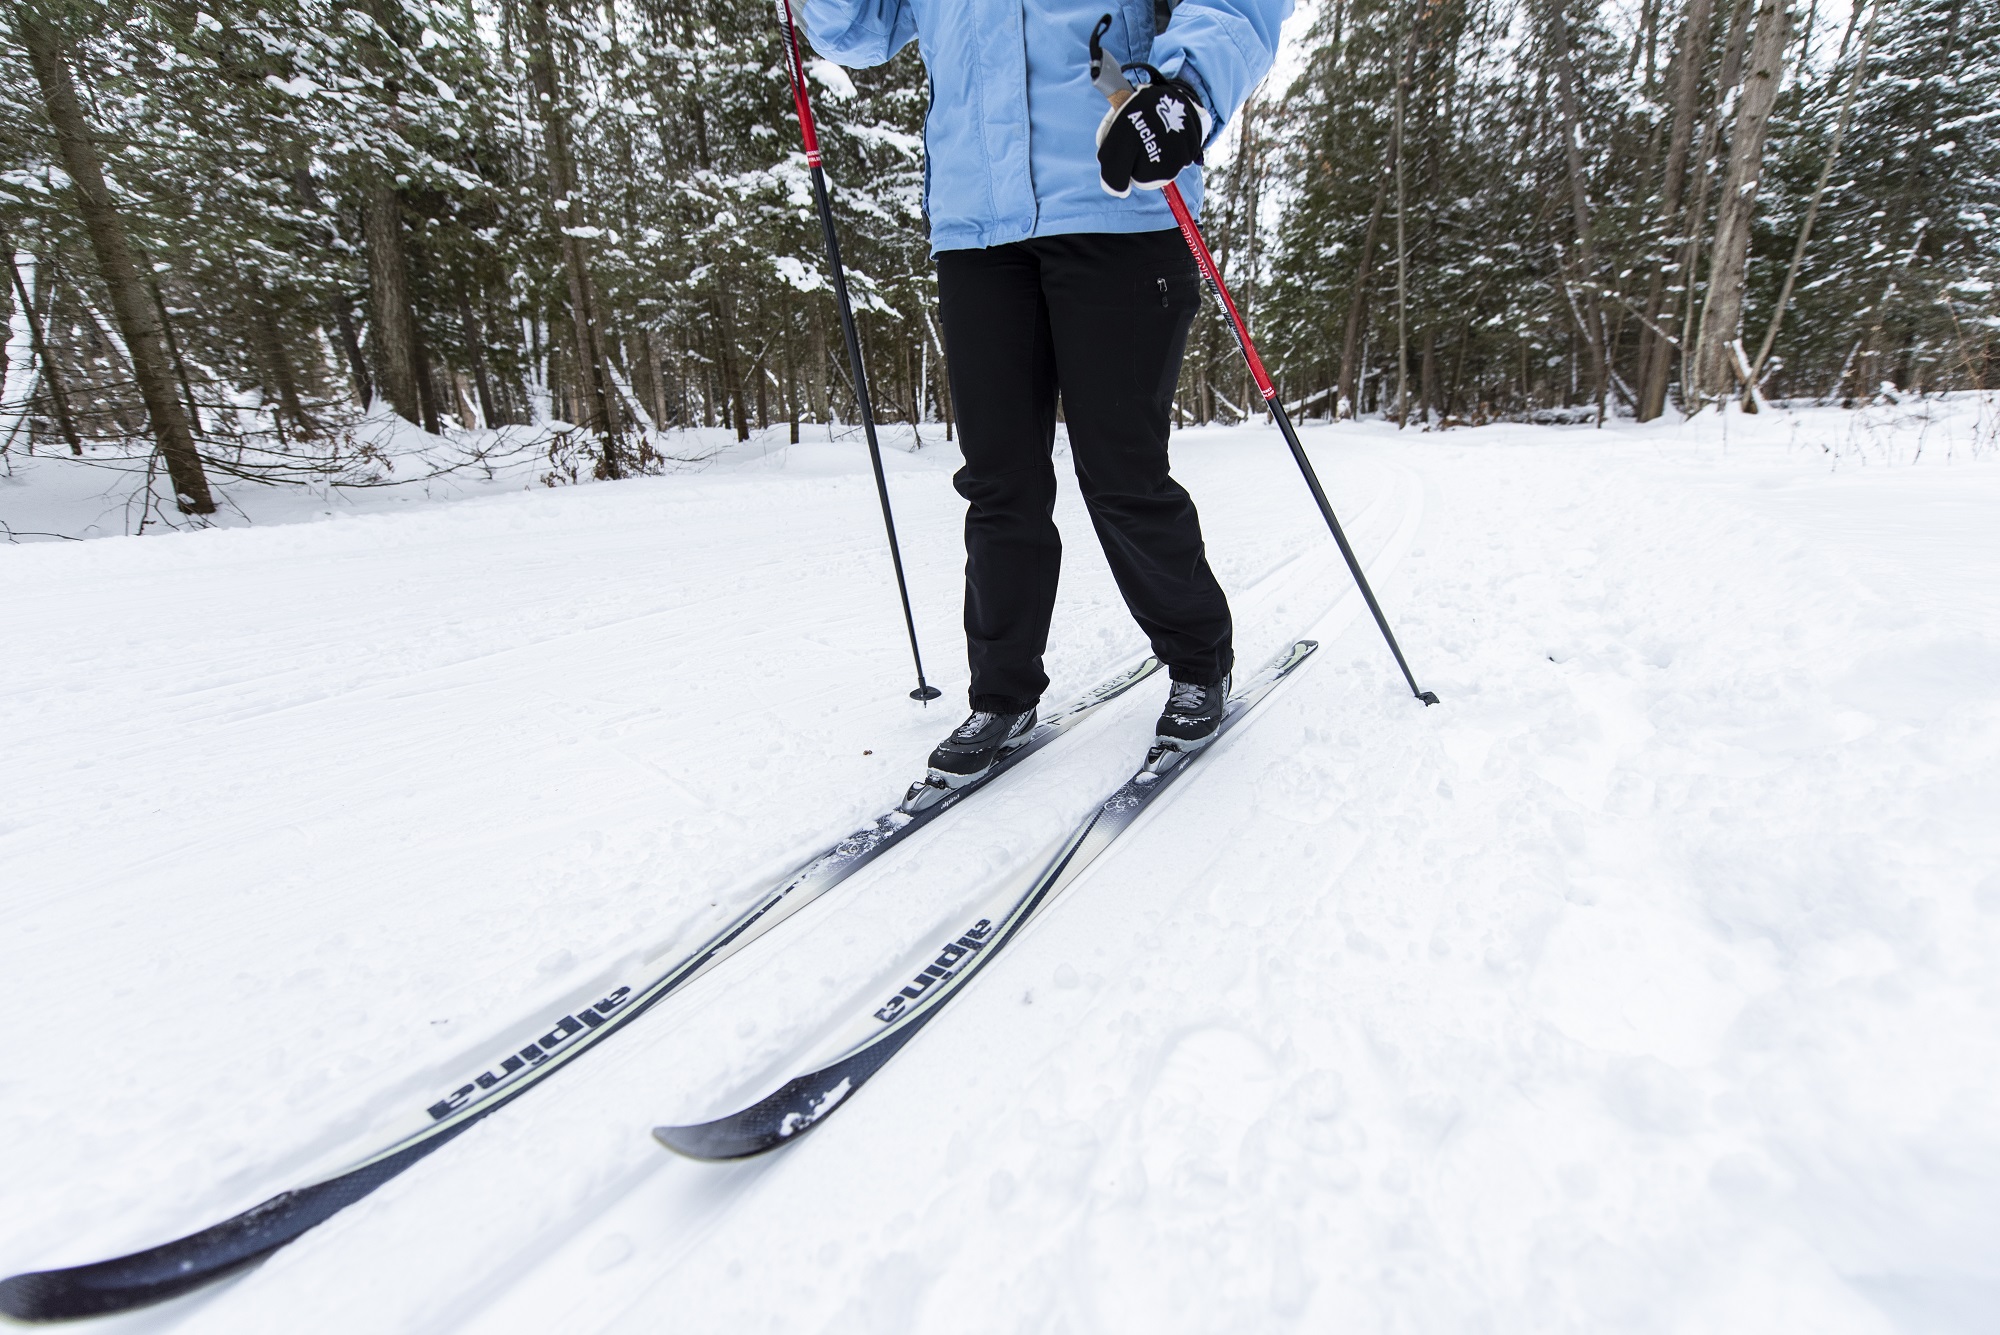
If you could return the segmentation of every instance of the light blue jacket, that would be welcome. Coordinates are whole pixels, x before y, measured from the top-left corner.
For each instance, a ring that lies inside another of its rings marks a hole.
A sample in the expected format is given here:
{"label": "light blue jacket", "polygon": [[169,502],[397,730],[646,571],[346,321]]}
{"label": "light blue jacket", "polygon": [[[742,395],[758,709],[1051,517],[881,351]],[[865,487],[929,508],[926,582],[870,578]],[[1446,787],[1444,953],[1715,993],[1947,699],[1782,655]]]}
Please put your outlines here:
{"label": "light blue jacket", "polygon": [[[926,204],[933,251],[986,247],[1038,236],[1080,232],[1140,232],[1175,226],[1162,192],[1135,190],[1125,200],[1110,196],[1099,186],[1095,131],[1109,107],[1088,76],[1088,39],[1095,22],[1108,10],[1114,19],[1104,43],[1108,55],[1127,63],[1144,61],[1190,82],[1210,110],[1217,135],[1272,64],[1282,23],[1293,0],[1182,0],[1165,31],[1155,32],[1155,0],[804,0],[803,21],[812,46],[821,56],[851,67],[879,66],[916,39],[932,85],[926,125]],[[1178,181],[1192,209],[1200,210],[1200,167],[1190,166]]]}

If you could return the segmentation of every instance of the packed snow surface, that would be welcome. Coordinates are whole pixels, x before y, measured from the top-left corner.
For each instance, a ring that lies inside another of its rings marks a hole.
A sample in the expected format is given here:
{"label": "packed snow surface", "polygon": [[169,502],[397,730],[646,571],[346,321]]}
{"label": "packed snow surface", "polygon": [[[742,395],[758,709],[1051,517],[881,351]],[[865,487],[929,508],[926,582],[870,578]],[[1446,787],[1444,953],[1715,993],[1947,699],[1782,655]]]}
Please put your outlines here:
{"label": "packed snow surface", "polygon": [[[2000,457],[1976,402],[1607,428],[1505,426],[1427,434],[1378,424],[1311,428],[1310,446],[1435,709],[1410,699],[1274,432],[1189,430],[1175,445],[1251,665],[1299,635],[1326,643],[893,1062],[805,1141],[744,1166],[679,1161],[647,1134],[761,1097],[1050,847],[1137,763],[1166,684],[1148,683],[587,1057],[246,1275],[97,1329],[188,1332],[1607,1331],[1990,1332],[2000,1289]],[[11,1023],[0,1079],[0,1273],[81,1262],[168,1240],[356,1159],[539,1023],[613,979],[660,972],[794,864],[892,804],[960,710],[958,515],[949,444],[888,453],[928,668],[948,698],[920,709],[860,442],[809,433],[793,447],[778,432],[674,475],[550,490],[502,476],[429,501],[329,492],[221,530],[0,548],[8,799],[0,811],[0,1004]],[[1066,478],[1067,567],[1049,663],[1064,700],[1142,654]],[[80,502],[47,460],[0,491],[15,531],[58,532]]]}

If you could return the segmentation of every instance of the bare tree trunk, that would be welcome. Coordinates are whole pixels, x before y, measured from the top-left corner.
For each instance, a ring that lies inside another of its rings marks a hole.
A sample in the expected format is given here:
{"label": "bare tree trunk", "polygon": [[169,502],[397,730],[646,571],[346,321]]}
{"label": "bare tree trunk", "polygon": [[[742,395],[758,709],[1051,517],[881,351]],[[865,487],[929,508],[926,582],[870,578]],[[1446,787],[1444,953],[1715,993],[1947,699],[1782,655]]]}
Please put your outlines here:
{"label": "bare tree trunk", "polygon": [[[1438,394],[1435,359],[1435,330],[1426,329],[1420,353],[1419,390],[1420,414],[1426,426],[1431,423],[1434,408],[1438,407]],[[1443,415],[1441,409],[1436,413],[1440,419]]]}
{"label": "bare tree trunk", "polygon": [[725,425],[733,427],[739,441],[748,439],[750,430],[743,391],[741,362],[735,308],[725,285],[718,282],[711,287],[717,318],[718,355],[716,359],[716,369],[722,379],[717,390]]}
{"label": "bare tree trunk", "polygon": [[471,402],[466,395],[464,378],[453,371],[449,375],[451,386],[453,404],[461,422],[469,427],[474,423],[474,410]]}
{"label": "bare tree trunk", "polygon": [[482,332],[468,301],[461,292],[459,304],[462,336],[466,343],[473,369],[479,408],[484,426],[489,429],[501,424],[502,414],[495,397],[484,353]]}
{"label": "bare tree trunk", "polygon": [[1719,203],[1709,283],[1696,344],[1696,388],[1702,397],[1720,395],[1736,378],[1750,238],[1769,119],[1781,87],[1790,32],[1788,0],[1759,0],[1749,64],[1732,134],[1729,165]]}
{"label": "bare tree trunk", "polygon": [[945,441],[950,442],[954,439],[955,419],[948,362],[936,327],[929,313],[925,312],[923,316],[933,352],[937,359],[937,370],[934,385],[939,405],[941,418],[945,427]]}
{"label": "bare tree trunk", "polygon": [[1608,389],[1608,361],[1604,325],[1600,305],[1598,278],[1591,237],[1591,215],[1582,157],[1580,117],[1568,32],[1568,19],[1562,0],[1558,0],[1553,26],[1556,49],[1556,70],[1563,125],[1563,136],[1577,246],[1579,283],[1583,291],[1582,311],[1599,427],[1604,423]]}
{"label": "bare tree trunk", "polygon": [[626,339],[626,348],[631,368],[631,385],[635,397],[650,415],[654,426],[664,431],[668,424],[664,387],[650,332],[643,324]]}
{"label": "bare tree trunk", "polygon": [[[1242,189],[1239,220],[1242,230],[1243,267],[1236,288],[1242,313],[1246,319],[1254,321],[1258,267],[1258,220],[1263,169],[1263,141],[1256,137],[1257,114],[1261,109],[1254,97],[1242,109],[1239,134],[1239,178]],[[1240,386],[1245,403],[1252,402],[1257,394],[1246,361]]]}
{"label": "bare tree trunk", "polygon": [[345,296],[336,299],[335,318],[341,347],[347,360],[358,399],[365,410],[372,404],[373,388],[352,317],[347,307]]}
{"label": "bare tree trunk", "polygon": [[30,57],[73,191],[119,326],[133,362],[133,371],[181,511],[190,514],[210,514],[216,509],[186,415],[175,394],[161,338],[157,312],[141,283],[123,221],[112,201],[55,28],[26,5],[16,7],[16,29]]}
{"label": "bare tree trunk", "polygon": [[548,19],[548,0],[529,0],[524,7],[531,49],[529,64],[542,125],[551,199],[551,216],[557,227],[568,283],[575,345],[577,390],[590,427],[601,441],[600,473],[611,480],[624,475],[622,431],[615,387],[610,384],[588,259],[585,212],[574,167]]}
{"label": "bare tree trunk", "polygon": [[71,414],[67,396],[58,369],[54,363],[33,298],[22,280],[10,245],[8,249],[8,263],[14,288],[18,295],[29,326],[32,351],[49,386],[51,399],[59,429],[72,454],[80,457],[83,452],[80,439]]}
{"label": "bare tree trunk", "polygon": [[424,431],[434,435],[442,433],[441,400],[435,384],[427,348],[417,330],[412,368],[415,375]]}
{"label": "bare tree trunk", "polygon": [[[1764,368],[1784,319],[1805,252],[1810,241],[1821,201],[1839,157],[1857,93],[1866,76],[1869,52],[1881,3],[1873,6],[1857,55],[1855,70],[1845,91],[1826,159],[1817,179],[1776,304],[1757,355],[1751,364],[1751,381],[1743,388],[1746,408],[1755,405],[1754,387],[1760,383]],[[1809,30],[1800,48],[1802,59],[1810,36]]]}
{"label": "bare tree trunk", "polygon": [[798,444],[800,440],[800,396],[790,319],[786,318],[782,349],[784,373],[784,401],[789,430],[788,439],[791,444]]}
{"label": "bare tree trunk", "polygon": [[[100,321],[82,284],[70,284],[66,295],[57,261],[53,255],[43,264],[38,266],[38,289],[44,272],[51,279],[46,316],[50,332],[62,328],[58,304],[67,295],[74,308],[74,316],[68,322],[86,332],[90,348],[121,370],[130,371],[129,359]],[[120,395],[109,402],[108,409],[122,434],[132,438],[148,435],[148,424],[145,419],[131,416]],[[51,339],[52,348],[60,339]]]}
{"label": "bare tree trunk", "polygon": [[1347,403],[1350,416],[1360,416],[1357,351],[1366,304],[1367,283],[1370,277],[1380,224],[1385,211],[1397,147],[1392,139],[1387,168],[1377,190],[1357,264],[1353,290],[1345,323],[1339,373],[1339,396]]}
{"label": "bare tree trunk", "polygon": [[183,395],[192,432],[199,434],[204,430],[191,383],[170,316],[164,303],[164,298],[156,278],[149,271],[147,282],[158,314],[168,353]]}
{"label": "bare tree trunk", "polygon": [[1448,421],[1458,400],[1469,342],[1470,321],[1460,325],[1460,337],[1449,384],[1445,389],[1441,409],[1442,419]]}
{"label": "bare tree trunk", "polygon": [[395,413],[411,423],[420,424],[424,418],[417,367],[417,331],[411,302],[401,218],[401,202],[396,188],[378,165],[368,165],[363,186],[363,227],[370,284],[371,337],[377,350],[383,393]]}
{"label": "bare tree trunk", "polygon": [[[1680,211],[1688,160],[1699,115],[1697,100],[1700,73],[1713,19],[1713,0],[1689,0],[1673,67],[1674,97],[1668,154],[1662,176],[1657,226],[1661,239],[1673,235]],[[1674,345],[1658,331],[1671,320],[1667,279],[1668,265],[1656,263],[1652,269],[1640,341],[1637,419],[1648,422],[1662,415]]]}
{"label": "bare tree trunk", "polygon": [[812,405],[816,421],[823,425],[831,422],[831,405],[828,371],[828,350],[823,315],[816,309],[812,318],[810,351],[813,367],[810,384],[813,396]]}
{"label": "bare tree trunk", "polygon": [[280,327],[268,301],[262,292],[253,295],[258,331],[265,348],[265,359],[272,372],[279,395],[281,411],[303,432],[309,435],[317,432],[317,425],[305,411],[288,353],[284,345]]}
{"label": "bare tree trunk", "polygon": [[1741,78],[1747,34],[1754,12],[1754,0],[1734,0],[1720,69],[1702,130],[1696,168],[1696,190],[1682,231],[1686,238],[1680,268],[1682,283],[1681,387],[1684,412],[1698,411],[1700,402],[1693,390],[1696,335],[1699,308],[1694,295],[1701,276],[1700,259],[1707,236],[1708,200],[1716,174],[1723,112]]}
{"label": "bare tree trunk", "polygon": [[1396,199],[1396,311],[1397,333],[1397,422],[1399,430],[1407,424],[1409,365],[1408,347],[1406,198],[1404,152],[1408,88],[1414,56],[1414,26],[1407,40],[1405,57],[1398,75],[1393,108],[1394,180]]}

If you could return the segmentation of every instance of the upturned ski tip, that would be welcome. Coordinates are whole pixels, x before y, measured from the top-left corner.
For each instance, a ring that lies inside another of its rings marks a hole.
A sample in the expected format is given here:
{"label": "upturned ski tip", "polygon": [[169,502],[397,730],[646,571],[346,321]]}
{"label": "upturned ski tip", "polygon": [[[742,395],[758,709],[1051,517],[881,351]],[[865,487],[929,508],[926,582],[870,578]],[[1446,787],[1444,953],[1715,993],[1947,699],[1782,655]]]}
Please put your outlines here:
{"label": "upturned ski tip", "polygon": [[825,1069],[794,1079],[761,1101],[737,1112],[705,1123],[654,1127],[653,1136],[665,1147],[685,1157],[705,1162],[723,1162],[752,1158],[803,1138],[860,1087],[907,1038],[907,1034],[892,1039],[883,1050],[855,1054]]}

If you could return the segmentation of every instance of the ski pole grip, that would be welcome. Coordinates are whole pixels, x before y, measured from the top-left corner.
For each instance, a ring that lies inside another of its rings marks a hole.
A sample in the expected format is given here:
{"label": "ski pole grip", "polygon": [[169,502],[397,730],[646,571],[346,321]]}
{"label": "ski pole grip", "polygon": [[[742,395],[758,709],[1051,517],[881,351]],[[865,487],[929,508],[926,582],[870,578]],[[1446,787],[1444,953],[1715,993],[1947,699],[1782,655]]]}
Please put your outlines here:
{"label": "ski pole grip", "polygon": [[1115,63],[1107,64],[1101,40],[1113,24],[1112,16],[1106,13],[1097,22],[1089,38],[1089,69],[1093,85],[1107,98],[1115,111],[1135,94],[1124,75],[1122,67]]}

